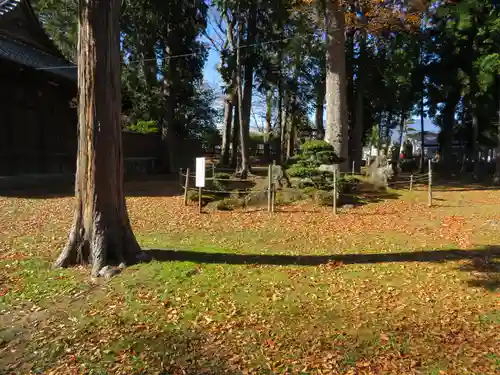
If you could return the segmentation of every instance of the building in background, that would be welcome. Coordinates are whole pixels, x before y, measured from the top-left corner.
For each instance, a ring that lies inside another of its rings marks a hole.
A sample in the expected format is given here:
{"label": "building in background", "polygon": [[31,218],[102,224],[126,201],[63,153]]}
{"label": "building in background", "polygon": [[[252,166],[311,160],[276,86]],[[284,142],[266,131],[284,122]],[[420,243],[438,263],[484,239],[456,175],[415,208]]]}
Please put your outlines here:
{"label": "building in background", "polygon": [[[73,176],[76,168],[77,142],[77,113],[76,108],[77,82],[77,68],[65,58],[47,34],[28,0],[0,0],[0,81],[2,85],[0,92],[0,176],[53,175],[66,175]],[[124,131],[123,136],[126,174],[153,172],[162,145],[158,134],[140,134]]]}
{"label": "building in background", "polygon": [[0,78],[3,88],[0,92],[0,175],[7,175],[69,172],[75,169],[76,145],[76,127],[77,119],[75,109],[71,102],[76,94],[76,71],[58,50],[43,29],[29,2],[25,0],[0,0]]}

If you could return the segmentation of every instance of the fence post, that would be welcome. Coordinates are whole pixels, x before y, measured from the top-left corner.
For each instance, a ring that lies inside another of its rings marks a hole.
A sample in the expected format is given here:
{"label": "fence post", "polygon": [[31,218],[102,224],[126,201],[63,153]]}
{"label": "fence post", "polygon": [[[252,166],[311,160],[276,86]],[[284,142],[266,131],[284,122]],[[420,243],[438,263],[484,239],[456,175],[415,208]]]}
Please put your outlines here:
{"label": "fence post", "polygon": [[190,168],[187,168],[186,170],[186,174],[184,190],[184,206],[186,206],[187,205],[188,195],[189,184]]}
{"label": "fence post", "polygon": [[431,207],[432,205],[432,163],[431,159],[429,159],[428,164],[428,206]]}
{"label": "fence post", "polygon": [[268,168],[268,212],[272,212],[272,205],[273,187],[273,169],[272,165],[269,165]]}
{"label": "fence post", "polygon": [[198,213],[201,214],[202,212],[202,189],[203,188],[199,187],[198,196]]}
{"label": "fence post", "polygon": [[333,171],[333,213],[336,214],[337,214],[337,171],[335,168]]}
{"label": "fence post", "polygon": [[413,174],[411,174],[410,177],[410,183],[409,190],[412,191],[413,183]]}
{"label": "fence post", "polygon": [[212,163],[212,177],[215,181],[215,172],[216,174],[215,169],[215,165],[216,164]]}
{"label": "fence post", "polygon": [[352,173],[350,174],[354,175],[355,173],[355,162],[353,159],[352,164]]}

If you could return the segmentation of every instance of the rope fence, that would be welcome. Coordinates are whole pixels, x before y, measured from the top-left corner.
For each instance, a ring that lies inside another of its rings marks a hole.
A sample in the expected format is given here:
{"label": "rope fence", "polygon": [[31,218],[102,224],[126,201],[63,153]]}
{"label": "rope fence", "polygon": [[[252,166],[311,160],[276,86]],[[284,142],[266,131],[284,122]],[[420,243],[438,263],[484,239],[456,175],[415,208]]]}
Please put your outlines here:
{"label": "rope fence", "polygon": [[[189,192],[198,191],[198,199],[199,211],[201,214],[203,194],[212,194],[233,196],[245,199],[256,194],[266,194],[268,203],[268,212],[275,212],[276,195],[279,190],[278,185],[281,189],[283,186],[273,174],[273,165],[268,166],[267,176],[252,175],[247,179],[232,177],[217,177],[215,173],[223,173],[226,171],[233,173],[235,169],[221,168],[217,168],[212,164],[210,177],[205,177],[205,182],[238,183],[252,183],[265,180],[267,181],[267,187],[256,189],[249,188],[245,189],[222,190],[211,187],[197,187],[191,186],[191,180],[196,178],[196,173],[191,173],[190,168],[179,170],[179,186],[184,195],[184,205],[187,206],[189,198]],[[416,185],[426,185],[428,194],[428,206],[432,207],[432,163],[429,161],[428,173],[420,173],[414,174],[408,173],[398,174],[395,181],[394,179],[387,180],[387,187],[396,190],[413,191]],[[367,173],[353,172],[344,172],[332,171],[333,188],[332,195],[332,208],[334,213],[337,214],[337,203],[340,197],[357,197],[361,198],[378,197],[382,197],[388,192],[356,191],[352,193],[338,191],[338,187],[340,178],[344,177],[348,184],[352,181],[358,178],[370,178]],[[304,189],[291,188],[287,187],[284,191],[295,191],[304,193]],[[347,177],[353,178],[350,181]]]}

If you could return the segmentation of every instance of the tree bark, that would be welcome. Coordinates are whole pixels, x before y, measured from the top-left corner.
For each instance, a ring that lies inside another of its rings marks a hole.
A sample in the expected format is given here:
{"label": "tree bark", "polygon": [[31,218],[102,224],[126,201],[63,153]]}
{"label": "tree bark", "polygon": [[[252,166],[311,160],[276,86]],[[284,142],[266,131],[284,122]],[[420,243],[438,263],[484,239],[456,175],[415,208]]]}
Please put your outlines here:
{"label": "tree bark", "polygon": [[166,171],[171,172],[175,170],[174,159],[175,150],[174,149],[176,144],[175,139],[175,118],[174,113],[175,105],[173,92],[175,65],[176,59],[167,58],[172,55],[172,46],[174,42],[171,35],[174,32],[170,29],[168,39],[164,46],[165,59],[164,63],[162,92],[164,101],[164,111],[162,121],[162,126],[161,131],[163,148],[162,157],[163,167]]}
{"label": "tree bark", "polygon": [[244,179],[248,173],[248,146],[246,137],[245,126],[246,126],[245,121],[243,101],[244,101],[243,91],[241,55],[241,42],[243,31],[242,19],[238,19],[238,34],[236,54],[237,86],[238,106],[239,139],[240,141],[240,153],[241,157],[238,169]]}
{"label": "tree bark", "polygon": [[282,142],[283,122],[283,115],[282,111],[283,107],[283,92],[282,83],[281,70],[280,73],[278,84],[277,110],[277,126],[278,128],[276,134],[281,138],[276,142],[277,148],[276,153],[279,163],[283,165],[283,146]]}
{"label": "tree bark", "polygon": [[500,75],[496,77],[497,91],[497,101],[498,105],[497,114],[497,136],[496,143],[497,141],[495,152],[495,162],[496,166],[495,170],[494,181],[495,184],[500,184]]}
{"label": "tree bark", "polygon": [[[425,146],[425,139],[424,118],[424,114],[425,116],[424,107],[424,93],[423,88],[422,89],[421,93],[420,108],[420,112],[421,122],[420,120],[421,128],[421,132],[420,136],[421,146],[420,165],[419,167],[420,173],[424,173],[425,165],[425,152],[424,154]],[[423,87],[423,83],[422,82],[422,88]]]}
{"label": "tree bark", "polygon": [[239,112],[240,114],[239,107],[240,109],[238,94],[235,98],[235,103],[233,104],[234,110],[233,123],[233,127],[231,143],[231,168],[237,169],[238,165],[238,155],[239,139],[240,117]]}
{"label": "tree bark", "polygon": [[264,157],[267,162],[270,161],[270,146],[272,126],[271,124],[272,120],[272,108],[273,90],[268,88],[266,98],[266,113],[265,117],[266,123],[265,133],[264,152]]}
{"label": "tree bark", "polygon": [[158,83],[157,75],[156,50],[155,44],[156,40],[152,38],[147,38],[145,42],[140,45],[142,64],[143,73],[146,81],[149,87],[149,89],[153,89]]}
{"label": "tree bark", "polygon": [[286,141],[288,126],[287,127],[288,122],[288,114],[289,100],[288,91],[284,90],[281,106],[281,116],[280,121],[281,119],[280,130],[280,143],[281,147],[280,148],[281,152],[280,159],[283,164],[286,161],[287,147]]}
{"label": "tree bark", "polygon": [[[403,111],[401,114],[400,123],[400,137],[399,141],[400,147],[399,154],[401,154],[403,154],[405,150],[404,145],[405,140],[406,142],[406,133],[407,129],[406,122],[406,115]],[[398,159],[399,157],[399,155],[398,154]]]}
{"label": "tree bark", "polygon": [[326,8],[325,19],[327,40],[326,45],[326,117],[325,140],[332,145],[336,154],[345,160],[339,166],[341,171],[348,171],[348,137],[346,71],[344,41],[344,13],[340,5],[338,0],[326,1]]}
{"label": "tree bark", "polygon": [[[241,169],[240,171],[242,178],[246,178],[249,172],[250,165],[249,154],[249,143],[250,123],[252,103],[253,83],[255,56],[253,48],[246,48],[244,72],[244,91],[242,97],[242,101],[240,117],[240,134],[241,156]],[[250,46],[254,46],[256,35],[257,9],[255,0],[250,2],[250,3],[246,34],[247,33],[246,44]],[[242,21],[240,18],[238,44],[240,45],[243,33],[242,25]],[[237,53],[240,53],[241,49],[239,48]]]}
{"label": "tree bark", "polygon": [[229,153],[231,141],[231,133],[233,108],[233,104],[231,98],[226,97],[224,104],[224,127],[222,139],[221,156],[221,164],[226,167],[229,163]]}
{"label": "tree bark", "polygon": [[364,74],[365,64],[364,64],[366,49],[366,30],[362,28],[359,32],[359,54],[357,63],[358,67],[358,72],[356,82],[356,111],[354,128],[352,134],[352,162],[354,162],[354,168],[356,172],[361,172],[362,147],[362,142],[364,126],[364,95],[365,91],[364,84]]}
{"label": "tree bark", "polygon": [[453,157],[453,131],[455,123],[455,117],[456,109],[461,97],[460,93],[458,90],[448,95],[444,108],[442,111],[442,125],[440,133],[438,137],[440,149],[440,158],[441,156],[440,164],[446,166],[442,171],[451,171],[453,166],[452,164],[456,161]]}
{"label": "tree bark", "polygon": [[325,89],[325,84],[323,80],[318,86],[316,90],[315,118],[316,138],[319,139],[324,139],[325,134],[324,121],[324,111]]}
{"label": "tree bark", "polygon": [[105,266],[133,262],[140,253],[140,248],[132,231],[127,211],[123,187],[123,162],[121,124],[120,61],[120,0],[80,0],[78,57],[79,113],[79,136],[75,188],[75,212],[67,244],[53,266],[58,267],[65,267],[75,264],[84,264],[89,263],[92,267],[92,275],[97,276]]}
{"label": "tree bark", "polygon": [[420,162],[419,169],[420,173],[424,173],[425,165],[425,156],[424,152],[425,144],[425,138],[424,119],[425,111],[424,107],[425,89],[425,81],[424,68],[425,64],[424,57],[424,45],[423,41],[420,41],[420,52],[419,57],[420,63],[420,67],[422,70],[422,75],[420,76],[421,80],[420,95],[420,113],[421,121],[420,119],[421,130],[420,139],[421,143],[421,147]]}
{"label": "tree bark", "polygon": [[478,106],[474,105],[472,111],[472,128],[473,132],[472,147],[472,158],[474,162],[474,179],[478,179],[480,174],[480,170],[479,149],[478,144],[479,128],[479,124],[477,112],[477,107]]}
{"label": "tree bark", "polygon": [[391,138],[390,136],[391,132],[391,126],[393,118],[393,114],[392,109],[389,109],[387,115],[386,125],[384,137],[384,154],[387,155]]}
{"label": "tree bark", "polygon": [[324,119],[324,108],[326,85],[325,79],[326,59],[326,55],[323,55],[320,61],[320,79],[316,88],[316,97],[315,114],[315,118],[316,138],[321,140],[324,139],[325,134]]}
{"label": "tree bark", "polygon": [[286,160],[287,161],[293,156],[294,152],[295,145],[296,123],[296,96],[295,92],[292,96],[290,105],[288,127],[287,147]]}

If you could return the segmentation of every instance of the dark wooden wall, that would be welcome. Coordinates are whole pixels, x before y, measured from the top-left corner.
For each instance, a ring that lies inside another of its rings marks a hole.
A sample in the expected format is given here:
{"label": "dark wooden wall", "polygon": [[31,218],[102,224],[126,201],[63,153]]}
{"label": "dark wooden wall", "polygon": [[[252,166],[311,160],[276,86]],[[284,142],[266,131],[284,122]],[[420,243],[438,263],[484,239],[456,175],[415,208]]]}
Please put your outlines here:
{"label": "dark wooden wall", "polygon": [[55,76],[49,76],[43,72],[21,67],[9,61],[0,60],[0,81],[2,85],[0,92],[0,175],[7,175],[41,173],[65,173],[75,169],[75,160],[74,155],[76,148],[76,113],[69,103],[76,93],[76,87]]}
{"label": "dark wooden wall", "polygon": [[[7,176],[27,174],[49,174],[74,173],[76,164],[77,140],[77,112],[69,103],[76,94],[76,84],[44,72],[21,67],[9,61],[0,60],[0,176]],[[158,136],[123,133],[124,153],[125,158],[133,158],[134,164],[143,162],[136,158],[154,158],[158,156],[158,151],[161,144]]]}

